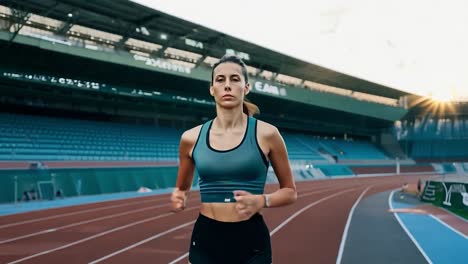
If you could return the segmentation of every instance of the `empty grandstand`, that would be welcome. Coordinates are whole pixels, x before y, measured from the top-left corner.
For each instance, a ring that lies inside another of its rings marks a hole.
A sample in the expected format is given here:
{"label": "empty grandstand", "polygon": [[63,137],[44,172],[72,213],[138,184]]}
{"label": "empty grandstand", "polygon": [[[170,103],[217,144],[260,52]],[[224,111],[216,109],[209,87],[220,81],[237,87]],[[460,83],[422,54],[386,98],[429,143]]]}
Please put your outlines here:
{"label": "empty grandstand", "polygon": [[413,97],[411,110],[404,119],[395,126],[395,134],[399,138],[402,145],[410,156],[418,160],[423,160],[439,162],[444,161],[465,161],[468,156],[468,118],[467,114],[468,110],[468,104],[463,102],[449,103],[434,103],[429,100],[415,99]]}

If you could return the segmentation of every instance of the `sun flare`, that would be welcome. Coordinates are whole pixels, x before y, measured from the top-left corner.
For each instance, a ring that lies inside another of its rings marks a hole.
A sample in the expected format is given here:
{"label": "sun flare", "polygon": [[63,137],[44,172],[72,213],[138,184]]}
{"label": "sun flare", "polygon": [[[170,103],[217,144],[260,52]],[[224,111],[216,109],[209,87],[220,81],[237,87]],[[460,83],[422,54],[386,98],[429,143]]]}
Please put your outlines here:
{"label": "sun flare", "polygon": [[440,89],[442,90],[435,91],[430,94],[430,98],[435,101],[437,102],[444,103],[450,102],[456,100],[456,96],[454,91],[450,89]]}

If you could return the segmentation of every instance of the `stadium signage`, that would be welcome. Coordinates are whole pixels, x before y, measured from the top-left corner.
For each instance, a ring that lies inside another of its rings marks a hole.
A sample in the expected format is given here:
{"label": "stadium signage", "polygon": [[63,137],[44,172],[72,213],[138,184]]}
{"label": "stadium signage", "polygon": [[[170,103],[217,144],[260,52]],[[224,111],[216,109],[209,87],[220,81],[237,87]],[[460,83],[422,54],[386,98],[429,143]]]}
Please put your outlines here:
{"label": "stadium signage", "polygon": [[286,88],[280,87],[275,86],[270,84],[259,81],[256,81],[254,84],[254,89],[259,92],[283,97],[287,96],[287,93]]}
{"label": "stadium signage", "polygon": [[88,89],[99,90],[106,85],[97,82],[93,82],[76,79],[52,76],[37,74],[29,74],[10,72],[3,72],[3,77],[28,81],[47,83],[52,84],[77,88]]}
{"label": "stadium signage", "polygon": [[452,206],[451,201],[452,193],[459,193],[462,197],[462,201],[464,205],[468,206],[468,194],[466,190],[465,185],[460,183],[452,184],[447,188],[446,183],[442,182],[445,192],[445,199],[443,202],[443,204],[448,206]]}
{"label": "stadium signage", "polygon": [[201,49],[203,49],[203,43],[198,41],[187,38],[185,38],[185,43],[186,45]]}
{"label": "stadium signage", "polygon": [[141,61],[145,63],[145,65],[161,69],[168,70],[181,73],[189,74],[191,73],[191,69],[187,67],[180,65],[172,63],[163,59],[156,59],[143,56],[135,54],[133,57],[135,61]]}
{"label": "stadium signage", "polygon": [[76,79],[67,78],[37,74],[27,74],[25,73],[0,71],[0,77],[17,80],[51,84],[57,86],[76,88],[99,90],[102,92],[112,93],[126,96],[141,97],[150,97],[155,99],[175,101],[182,101],[188,103],[193,103],[207,105],[215,105],[214,101],[200,98],[180,96],[179,95],[163,94],[158,91],[152,91],[141,89],[135,89],[124,87],[113,87],[103,83],[93,82]]}
{"label": "stadium signage", "polygon": [[245,60],[250,60],[250,55],[248,53],[232,50],[234,49],[226,49],[226,55],[235,55]]}
{"label": "stadium signage", "polygon": [[21,33],[23,34],[32,37],[37,38],[48,41],[54,43],[52,44],[58,43],[69,46],[73,46],[71,45],[73,44],[65,40],[43,35],[30,32],[26,31],[25,31]]}

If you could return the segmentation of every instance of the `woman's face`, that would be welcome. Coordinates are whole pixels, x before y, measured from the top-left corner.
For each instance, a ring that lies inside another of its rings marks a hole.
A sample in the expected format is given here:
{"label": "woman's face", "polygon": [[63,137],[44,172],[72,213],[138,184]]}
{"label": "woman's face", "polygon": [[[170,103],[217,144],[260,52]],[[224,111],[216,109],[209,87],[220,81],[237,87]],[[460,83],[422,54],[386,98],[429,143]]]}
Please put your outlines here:
{"label": "woman's face", "polygon": [[241,66],[235,63],[227,62],[219,65],[215,68],[213,75],[213,82],[210,88],[210,94],[214,97],[216,104],[222,107],[229,108],[233,108],[243,104],[244,96],[248,94],[250,90],[249,84],[245,82],[245,79],[243,75]]}

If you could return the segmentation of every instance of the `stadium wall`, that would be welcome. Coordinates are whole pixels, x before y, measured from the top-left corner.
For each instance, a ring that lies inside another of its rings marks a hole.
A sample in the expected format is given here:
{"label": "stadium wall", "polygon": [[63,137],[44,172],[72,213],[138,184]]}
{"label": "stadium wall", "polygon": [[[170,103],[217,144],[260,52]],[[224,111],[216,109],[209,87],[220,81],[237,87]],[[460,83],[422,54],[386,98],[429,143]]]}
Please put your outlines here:
{"label": "stadium wall", "polygon": [[[107,193],[127,192],[136,191],[141,187],[146,187],[153,190],[167,188],[175,186],[177,171],[177,167],[172,167],[131,168],[97,168],[75,169],[19,170],[0,170],[0,186],[2,186],[2,192],[0,192],[0,203],[5,203],[14,202],[15,192],[15,176],[17,181],[16,188],[16,200],[21,200],[24,191],[30,191],[33,189],[38,192],[38,183],[55,181],[55,190],[61,190],[64,197],[68,197],[82,195],[93,195]],[[51,194],[47,194],[46,197],[51,198]],[[194,183],[197,183],[195,178]]]}

